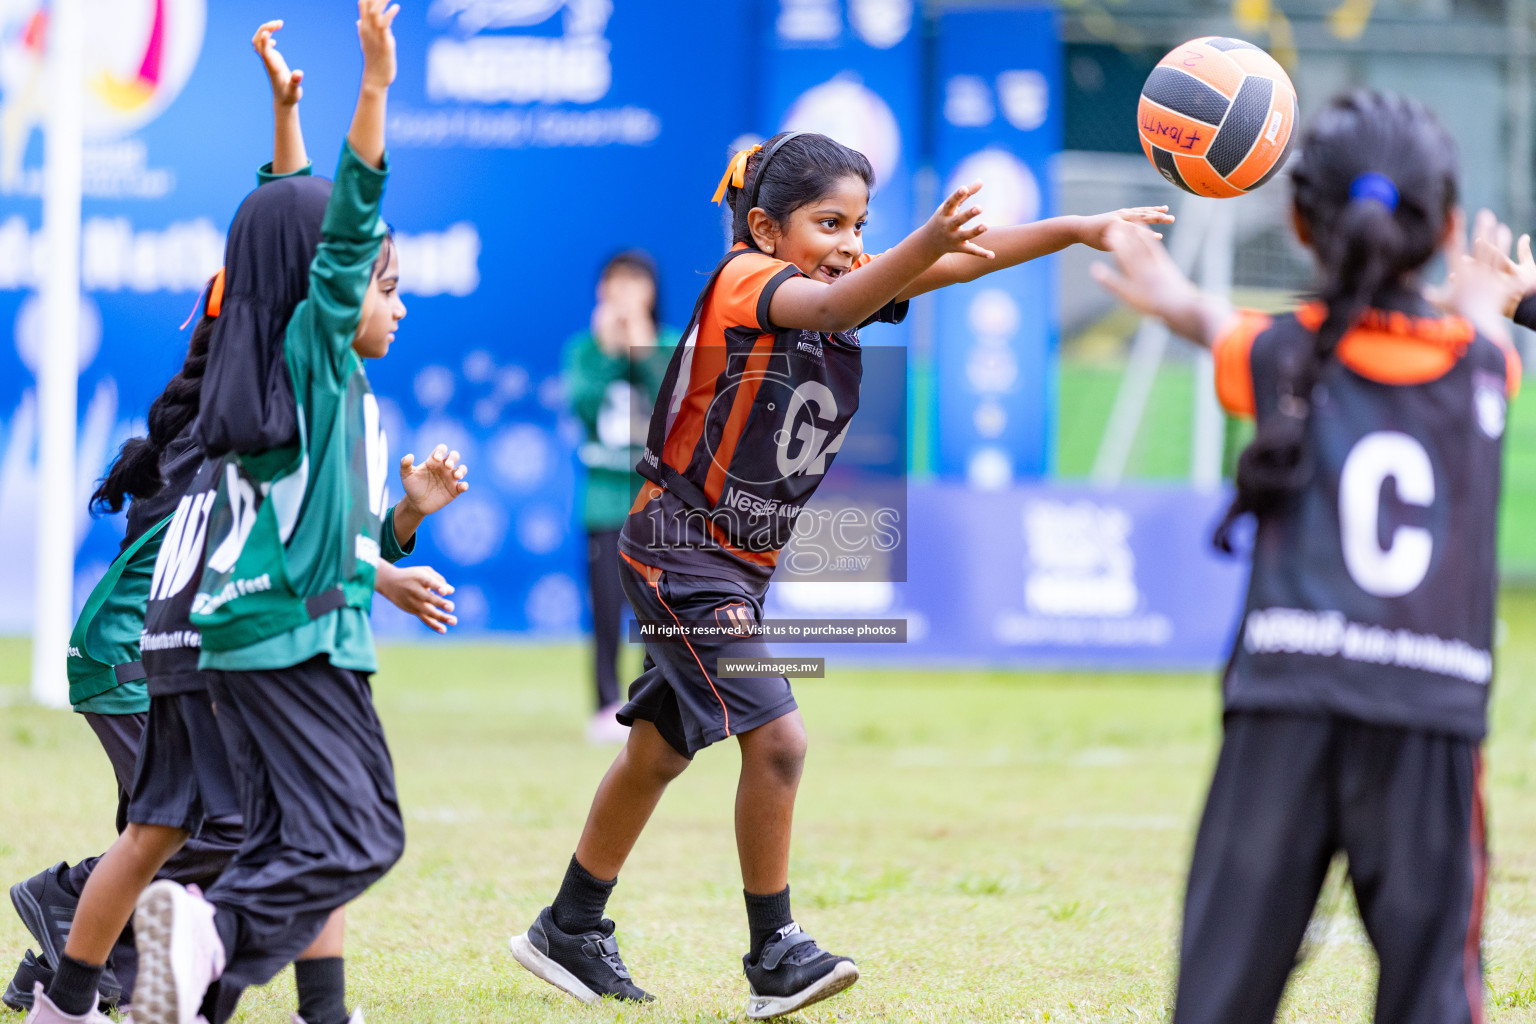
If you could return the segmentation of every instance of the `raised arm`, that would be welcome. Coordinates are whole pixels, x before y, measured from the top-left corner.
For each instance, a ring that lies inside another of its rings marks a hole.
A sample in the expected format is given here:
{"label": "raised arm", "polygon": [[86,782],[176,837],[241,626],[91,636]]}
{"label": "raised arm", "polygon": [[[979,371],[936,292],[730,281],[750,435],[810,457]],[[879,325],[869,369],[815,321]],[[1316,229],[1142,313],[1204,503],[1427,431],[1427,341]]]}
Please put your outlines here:
{"label": "raised arm", "polygon": [[[799,276],[784,281],[773,294],[768,315],[776,327],[833,332],[857,327],[886,305],[946,253],[964,252],[979,260],[992,260],[993,254],[973,240],[988,230],[983,223],[969,223],[980,214],[979,208],[962,205],[981,187],[979,182],[954,191],[927,222],[877,259],[853,273],[848,273],[829,284]],[[750,217],[768,216],[759,210],[753,210]]]}
{"label": "raised arm", "polygon": [[391,25],[399,10],[398,4],[387,5],[387,0],[358,0],[359,18],[357,24],[360,43],[364,57],[364,66],[360,91],[347,139],[352,148],[363,162],[377,169],[383,167],[385,140],[384,132],[387,92],[396,75],[396,47]]}
{"label": "raised arm", "polygon": [[982,259],[968,253],[951,253],[941,258],[897,297],[904,300],[947,285],[970,281],[989,273],[1032,260],[1079,243],[1101,250],[1108,250],[1106,234],[1111,224],[1122,222],[1145,225],[1170,223],[1174,220],[1165,206],[1128,208],[1091,216],[1064,216],[1025,224],[991,228],[986,238],[996,258]]}
{"label": "raised arm", "polygon": [[304,142],[298,112],[298,104],[302,96],[303,70],[290,70],[285,59],[276,46],[274,36],[283,26],[283,20],[272,20],[261,25],[252,39],[253,46],[262,60],[270,81],[273,96],[274,138],[272,163],[264,171],[266,176],[279,177],[306,170],[310,163]]}
{"label": "raised arm", "polygon": [[1115,259],[1115,269],[1103,263],[1094,263],[1089,269],[1096,281],[1117,298],[1142,314],[1160,317],[1173,332],[1207,348],[1211,347],[1232,315],[1232,309],[1225,299],[1203,293],[1179,270],[1155,233],[1145,226],[1122,221],[1108,227],[1104,243]]}

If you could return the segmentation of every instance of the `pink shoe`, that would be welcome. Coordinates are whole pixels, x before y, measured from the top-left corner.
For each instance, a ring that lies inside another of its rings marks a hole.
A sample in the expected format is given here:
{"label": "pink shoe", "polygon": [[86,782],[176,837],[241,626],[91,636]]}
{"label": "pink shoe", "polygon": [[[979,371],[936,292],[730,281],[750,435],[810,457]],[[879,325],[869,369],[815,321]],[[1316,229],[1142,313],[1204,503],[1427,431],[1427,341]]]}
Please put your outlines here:
{"label": "pink shoe", "polygon": [[65,1014],[47,997],[43,983],[39,981],[34,983],[34,1002],[32,1008],[22,1024],[112,1024],[110,1018],[100,1012],[94,1004],[86,1014],[77,1016]]}
{"label": "pink shoe", "polygon": [[624,744],[627,740],[630,729],[618,722],[615,716],[618,710],[622,707],[622,703],[615,703],[599,710],[589,721],[586,728],[586,738],[588,743],[596,745]]}
{"label": "pink shoe", "polygon": [[197,888],[187,889],[174,882],[163,880],[148,885],[138,900],[133,922],[140,963],[132,1008],[138,1024],[196,1024],[201,1004],[209,986],[223,974],[227,956],[214,924],[215,907],[203,899]]}

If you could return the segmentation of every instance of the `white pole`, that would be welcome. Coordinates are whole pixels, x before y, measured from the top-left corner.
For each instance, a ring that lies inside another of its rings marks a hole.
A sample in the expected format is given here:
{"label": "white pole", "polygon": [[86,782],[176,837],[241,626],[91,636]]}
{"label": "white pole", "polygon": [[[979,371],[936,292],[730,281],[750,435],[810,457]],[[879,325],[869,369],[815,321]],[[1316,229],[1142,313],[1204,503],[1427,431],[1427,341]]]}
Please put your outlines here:
{"label": "white pole", "polygon": [[[1194,368],[1194,406],[1191,460],[1191,483],[1198,491],[1212,492],[1220,486],[1225,434],[1225,421],[1215,391],[1214,361],[1210,352],[1202,348],[1196,354]],[[1202,252],[1201,287],[1206,293],[1230,298],[1233,272],[1235,212],[1229,201],[1215,201]]]}
{"label": "white pole", "polygon": [[[1125,372],[1122,377],[1090,475],[1091,482],[1100,487],[1114,487],[1121,480],[1169,339],[1169,332],[1160,320],[1144,317],[1134,339]],[[1169,243],[1170,257],[1183,272],[1190,274],[1201,252],[1201,246],[1213,208],[1219,201],[1186,195],[1180,203]]]}
{"label": "white pole", "polygon": [[46,122],[43,217],[46,257],[42,282],[44,331],[37,362],[38,424],[32,695],[39,703],[60,708],[69,705],[65,655],[71,626],[76,522],[75,464],[80,298],[80,244],[83,107],[83,0],[53,0],[47,30],[49,101]]}

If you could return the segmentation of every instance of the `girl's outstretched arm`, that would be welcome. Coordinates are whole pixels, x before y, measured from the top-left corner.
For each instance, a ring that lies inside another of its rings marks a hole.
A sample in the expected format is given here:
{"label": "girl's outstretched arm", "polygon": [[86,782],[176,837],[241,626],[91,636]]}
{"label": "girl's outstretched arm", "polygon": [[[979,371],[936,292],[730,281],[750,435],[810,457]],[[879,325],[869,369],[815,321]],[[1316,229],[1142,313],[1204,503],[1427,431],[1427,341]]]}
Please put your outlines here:
{"label": "girl's outstretched arm", "polygon": [[970,281],[986,274],[1032,260],[1079,243],[1101,250],[1108,250],[1107,234],[1112,224],[1125,223],[1144,225],[1173,223],[1174,219],[1166,206],[1127,208],[1091,216],[1064,216],[1025,224],[990,228],[986,242],[995,254],[995,259],[985,260],[966,253],[953,253],[943,256],[899,295],[899,299],[907,299],[947,285]]}
{"label": "girl's outstretched arm", "polygon": [[[992,260],[993,254],[974,240],[988,230],[984,223],[971,223],[980,213],[979,207],[964,207],[965,201],[981,187],[979,182],[960,188],[946,198],[930,220],[874,261],[860,268],[858,273],[846,273],[830,284],[798,276],[783,282],[774,293],[769,307],[769,317],[777,327],[813,330],[828,333],[857,327],[886,305],[946,253],[969,253],[978,261]],[[767,216],[754,209],[752,216]]]}
{"label": "girl's outstretched arm", "polygon": [[274,35],[285,23],[281,20],[272,20],[261,25],[252,39],[253,46],[262,60],[268,74],[273,94],[274,134],[273,157],[270,174],[280,176],[294,173],[308,166],[309,162],[298,115],[298,104],[302,96],[303,70],[290,70],[285,59],[276,47]]}
{"label": "girl's outstretched arm", "polygon": [[1204,347],[1211,347],[1233,313],[1226,300],[1203,293],[1180,271],[1163,246],[1158,235],[1143,225],[1122,220],[1107,227],[1104,240],[1115,261],[1115,269],[1103,263],[1094,263],[1089,270],[1097,282],[1121,301],[1141,313],[1162,319],[1172,331]]}
{"label": "girl's outstretched arm", "polygon": [[385,121],[387,92],[396,75],[396,46],[391,26],[399,10],[399,4],[388,4],[388,0],[358,0],[359,18],[357,24],[360,43],[364,57],[364,66],[359,96],[346,140],[361,160],[375,168],[382,168],[385,146]]}

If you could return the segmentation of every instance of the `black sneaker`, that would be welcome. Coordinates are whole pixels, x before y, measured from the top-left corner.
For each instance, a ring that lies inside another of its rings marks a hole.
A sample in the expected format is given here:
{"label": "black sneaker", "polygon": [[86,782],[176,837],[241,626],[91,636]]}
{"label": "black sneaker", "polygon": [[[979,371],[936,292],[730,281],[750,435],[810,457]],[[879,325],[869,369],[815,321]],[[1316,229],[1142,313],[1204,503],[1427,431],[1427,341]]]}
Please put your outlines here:
{"label": "black sneaker", "polygon": [[509,942],[511,953],[520,964],[538,977],[588,1004],[606,996],[621,1000],[644,1002],[654,1001],[654,997],[634,984],[630,974],[619,954],[613,920],[603,919],[599,929],[579,934],[565,933],[555,923],[551,907],[545,907],[525,934],[512,937]]}
{"label": "black sneaker", "polygon": [[[59,882],[59,875],[70,869],[67,862],[60,863],[10,888],[10,897],[17,914],[39,945],[38,961],[51,970],[62,958],[79,899],[67,892]],[[109,957],[99,984],[99,994],[103,1003],[114,1006],[121,998],[121,988]]]}
{"label": "black sneaker", "polygon": [[767,1019],[790,1013],[839,993],[854,984],[859,977],[857,966],[850,958],[831,954],[818,948],[813,938],[793,922],[780,930],[765,945],[756,964],[744,955],[743,961],[751,992],[744,1015],[750,1019]]}
{"label": "black sneaker", "polygon": [[20,1012],[27,1012],[32,1008],[34,1001],[34,983],[41,983],[46,991],[54,976],[54,971],[48,966],[40,961],[32,949],[28,949],[22,959],[14,977],[0,997],[0,1002],[11,1009]]}

